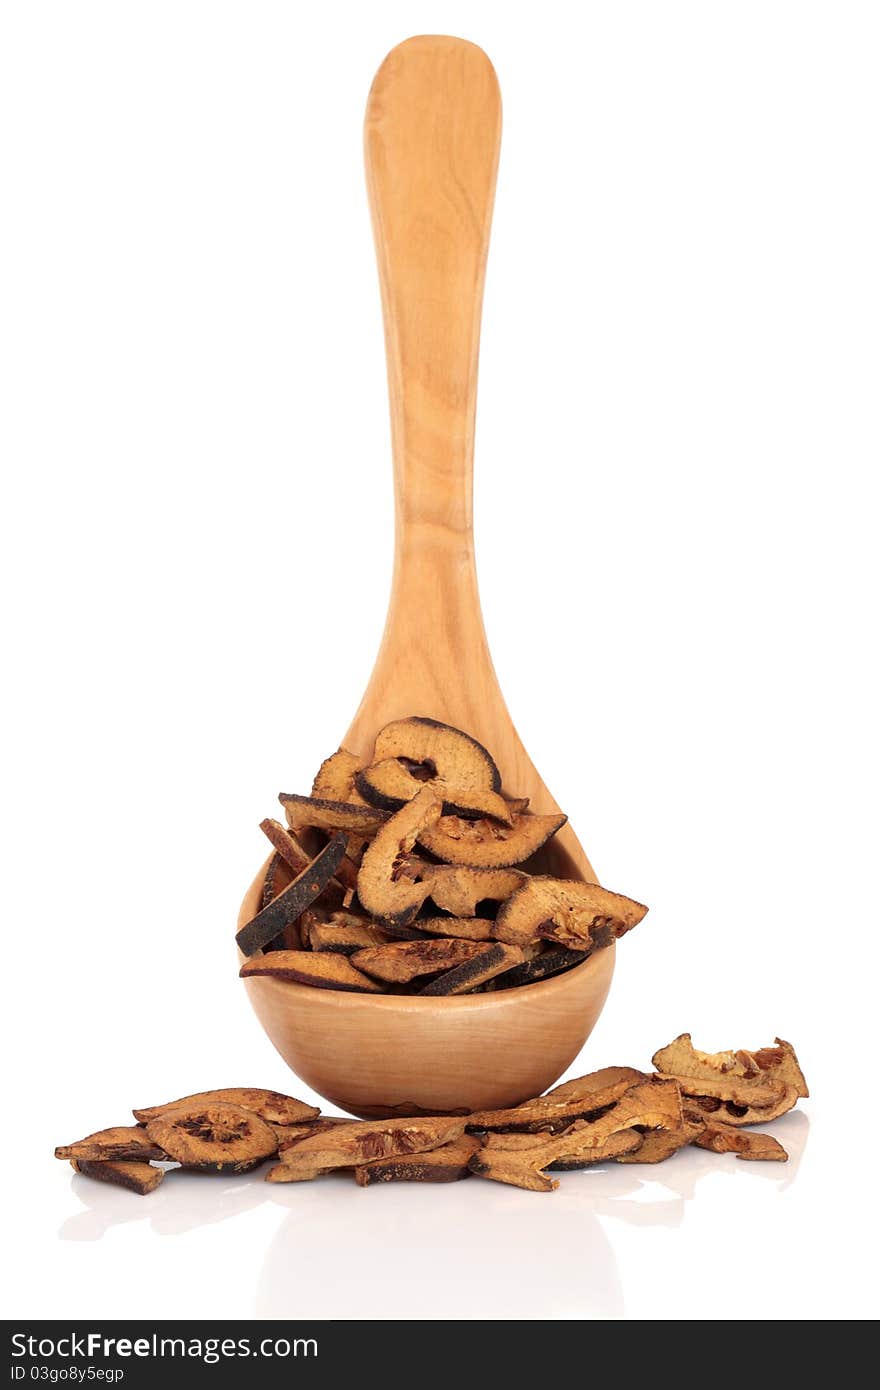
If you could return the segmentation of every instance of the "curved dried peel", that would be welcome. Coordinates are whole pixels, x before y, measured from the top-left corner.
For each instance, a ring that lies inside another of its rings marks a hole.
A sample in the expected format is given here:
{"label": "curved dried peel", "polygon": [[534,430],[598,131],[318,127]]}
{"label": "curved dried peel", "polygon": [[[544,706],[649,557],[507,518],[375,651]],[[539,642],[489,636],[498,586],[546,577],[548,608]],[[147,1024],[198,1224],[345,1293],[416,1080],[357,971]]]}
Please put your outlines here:
{"label": "curved dried peel", "polygon": [[310,796],[320,800],[353,804],[365,804],[355,785],[357,775],[364,766],[363,760],[344,748],[341,748],[322,763],[314,779]]}
{"label": "curved dried peel", "polygon": [[239,973],[242,978],[262,976],[329,989],[372,993],[383,992],[383,986],[354,967],[346,956],[332,952],[295,951],[274,951],[264,955],[251,957],[241,968]]}
{"label": "curved dried peel", "polygon": [[440,801],[429,787],[425,787],[380,829],[364,854],[358,875],[357,890],[361,905],[381,925],[404,927],[412,922],[430,892],[430,865],[425,865],[426,875],[423,880],[413,876],[418,873],[411,851],[418,835],[439,818],[441,807]]}
{"label": "curved dried peel", "polygon": [[424,765],[435,775],[456,788],[501,792],[501,778],[498,768],[487,749],[474,738],[460,730],[432,719],[423,717],[411,717],[392,722],[384,727],[377,736],[373,754],[373,764],[393,757]]}
{"label": "curved dried peel", "polygon": [[55,1158],[62,1160],[103,1161],[120,1160],[141,1160],[145,1162],[151,1159],[161,1160],[168,1157],[161,1147],[151,1141],[140,1126],[117,1126],[98,1131],[72,1144],[55,1147]]}
{"label": "curved dried peel", "polygon": [[358,773],[356,786],[363,799],[373,805],[388,811],[396,811],[414,797],[425,785],[429,785],[442,800],[444,813],[473,817],[488,816],[507,824],[512,824],[512,809],[508,800],[496,791],[455,786],[440,776],[425,777],[417,776],[406,763],[397,758],[386,758],[367,767]]}
{"label": "curved dried peel", "polygon": [[546,939],[569,949],[588,951],[606,946],[630,930],[642,920],[648,910],[644,905],[594,884],[565,880],[544,876],[533,876],[499,908],[495,931],[496,938],[517,945],[524,945],[538,939]]}
{"label": "curved dried peel", "polygon": [[207,1171],[228,1172],[245,1171],[276,1152],[277,1143],[270,1125],[251,1111],[238,1106],[216,1103],[181,1106],[161,1114],[147,1123],[146,1131],[149,1138],[182,1165]]}
{"label": "curved dried peel", "polygon": [[529,858],[561,828],[568,817],[561,814],[544,816],[527,814],[512,817],[510,826],[486,819],[469,820],[459,816],[443,816],[433,825],[427,827],[418,834],[418,842],[433,855],[447,863],[472,867],[503,868],[520,864]]}
{"label": "curved dried peel", "polygon": [[133,1115],[142,1125],[174,1110],[217,1104],[229,1104],[249,1111],[268,1123],[285,1126],[314,1120],[320,1113],[319,1109],[286,1094],[262,1088],[231,1087],[207,1091],[184,1096],[161,1105],[133,1110]]}

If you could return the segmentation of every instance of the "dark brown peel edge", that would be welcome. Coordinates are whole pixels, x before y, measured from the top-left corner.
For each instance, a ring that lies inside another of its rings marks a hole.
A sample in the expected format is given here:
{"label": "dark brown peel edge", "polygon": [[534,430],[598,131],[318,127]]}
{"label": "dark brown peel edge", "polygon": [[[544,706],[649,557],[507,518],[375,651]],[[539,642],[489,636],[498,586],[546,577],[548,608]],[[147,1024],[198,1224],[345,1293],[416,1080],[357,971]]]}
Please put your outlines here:
{"label": "dark brown peel edge", "polygon": [[102,1162],[78,1159],[71,1159],[71,1166],[77,1173],[85,1177],[122,1187],[139,1195],[149,1195],[164,1179],[164,1170],[142,1162],[111,1160]]}
{"label": "dark brown peel edge", "polygon": [[418,991],[419,996],[441,996],[453,993],[462,993],[487,978],[487,970],[491,971],[505,960],[504,948],[496,943],[470,960],[448,971]]}
{"label": "dark brown peel edge", "polygon": [[335,872],[345,852],[346,842],[344,838],[331,840],[300,875],[237,933],[236,942],[244,955],[251,956],[281,935],[285,927],[294,922],[327,885]]}
{"label": "dark brown peel edge", "polygon": [[496,978],[499,987],[503,988],[524,986],[545,979],[569,969],[587,959],[589,952],[560,947],[554,950],[549,950],[529,961],[515,967]]}

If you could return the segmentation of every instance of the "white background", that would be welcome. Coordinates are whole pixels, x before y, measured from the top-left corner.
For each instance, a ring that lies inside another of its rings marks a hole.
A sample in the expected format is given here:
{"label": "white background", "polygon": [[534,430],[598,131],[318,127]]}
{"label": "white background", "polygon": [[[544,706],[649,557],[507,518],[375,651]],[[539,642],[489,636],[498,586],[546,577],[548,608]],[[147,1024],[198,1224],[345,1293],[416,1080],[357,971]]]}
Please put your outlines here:
{"label": "white background", "polygon": [[[569,1318],[841,1318],[873,1315],[877,1011],[875,478],[878,464],[880,17],[871,3],[340,3],[12,3],[3,6],[0,52],[4,643],[5,1028],[3,1239],[10,1270],[8,1316],[279,1316]],[[653,1050],[687,1028],[702,1047],[759,1046],[778,1033],[797,1045],[814,1097],[774,1129],[794,1154],[785,1168],[689,1152],[663,1167],[571,1174],[552,1198],[481,1183],[362,1191],[344,1178],[292,1189],[174,1176],[149,1200],[86,1183],[52,1158],[52,1147],[159,1100],[211,1085],[258,1084],[303,1092],[260,1032],[237,978],[231,936],[239,900],[266,848],[256,826],[280,789],[303,790],[350,722],[379,641],[390,574],[391,489],[380,315],[361,165],[362,110],[373,71],[395,41],[426,30],[459,33],[484,45],[497,66],[505,104],[505,133],[485,303],[476,476],[478,555],[487,626],[502,686],[529,751],[572,820],[603,881],[652,904],[646,923],[621,945],[612,996],[578,1067],[647,1062]]]}

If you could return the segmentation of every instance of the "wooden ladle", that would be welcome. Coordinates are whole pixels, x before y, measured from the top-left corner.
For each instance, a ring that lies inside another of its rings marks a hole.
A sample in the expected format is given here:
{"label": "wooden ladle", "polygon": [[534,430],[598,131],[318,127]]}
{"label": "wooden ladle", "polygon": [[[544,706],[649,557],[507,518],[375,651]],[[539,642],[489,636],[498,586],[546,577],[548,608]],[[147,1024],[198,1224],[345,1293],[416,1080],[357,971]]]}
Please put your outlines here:
{"label": "wooden ladle", "polygon": [[[509,714],[492,664],[481,612],[474,558],[472,476],[481,309],[501,135],[501,98],[495,71],[485,52],[470,42],[446,36],[422,36],[405,41],[388,55],[373,81],[365,117],[365,159],[383,305],[392,430],[396,511],[394,572],[386,627],[373,674],[343,745],[368,758],[377,732],[388,721],[414,714],[432,717],[467,731],[491,750],[509,793],[529,797],[531,810],[542,814],[560,810],[523,747]],[[570,825],[565,826],[553,843],[554,872],[595,881],[595,875]]]}
{"label": "wooden ladle", "polygon": [[[412,715],[432,717],[465,730],[491,750],[510,794],[529,797],[533,812],[550,813],[559,809],[528,756],[510,719],[491,661],[482,619],[475,568],[472,520],[472,465],[481,304],[500,142],[501,110],[497,77],[486,55],[473,44],[448,36],[413,37],[392,51],[377,72],[368,101],[365,126],[366,165],[383,300],[392,426],[396,508],[395,566],[386,629],[371,679],[343,745],[369,760],[377,732],[390,720]],[[347,993],[257,977],[245,981],[252,1004],[272,1042],[294,1071],[322,1095],[354,1114],[373,1116],[460,1111],[514,1104],[549,1087],[577,1055],[601,1012],[614,968],[613,946],[557,977],[522,988],[451,998]],[[567,823],[547,848],[541,870],[595,882],[593,869]],[[258,910],[265,866],[248,890],[238,919],[241,926]]]}

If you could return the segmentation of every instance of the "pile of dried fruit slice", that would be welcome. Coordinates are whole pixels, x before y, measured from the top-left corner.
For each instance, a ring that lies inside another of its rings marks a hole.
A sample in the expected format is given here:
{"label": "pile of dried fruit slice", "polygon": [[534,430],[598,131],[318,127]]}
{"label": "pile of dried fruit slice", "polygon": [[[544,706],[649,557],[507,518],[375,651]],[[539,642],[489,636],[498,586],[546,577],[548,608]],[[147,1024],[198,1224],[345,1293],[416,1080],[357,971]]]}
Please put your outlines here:
{"label": "pile of dried fruit slice", "polygon": [[793,1047],[778,1038],[774,1047],[707,1054],[693,1048],[689,1034],[682,1034],[653,1057],[654,1075],[628,1067],[610,1067],[561,1084],[547,1094],[503,1110],[370,1121],[320,1115],[317,1109],[281,1093],[249,1087],[210,1091],[133,1112],[138,1125],[105,1129],[55,1151],[81,1174],[144,1194],[153,1191],[165,1175],[158,1162],[216,1173],[245,1173],[274,1157],[266,1180],[276,1183],[306,1182],[333,1170],[351,1170],[361,1186],[397,1181],[450,1182],[473,1175],[543,1193],[560,1186],[549,1174],[608,1162],[658,1164],[689,1144],[745,1160],[785,1161],[789,1155],[775,1137],[745,1127],[774,1120],[809,1094]]}
{"label": "pile of dried fruit slice", "polygon": [[648,911],[643,905],[599,886],[552,877],[524,868],[566,821],[565,815],[532,815],[526,799],[508,796],[490,753],[467,733],[425,717],[397,719],[379,732],[369,764],[343,748],[322,763],[309,796],[281,794],[288,826],[268,818],[260,825],[275,850],[265,876],[259,913],[239,930],[236,942],[247,959],[240,972],[244,978],[260,975],[337,990],[453,995],[528,985],[575,966],[634,927]]}

